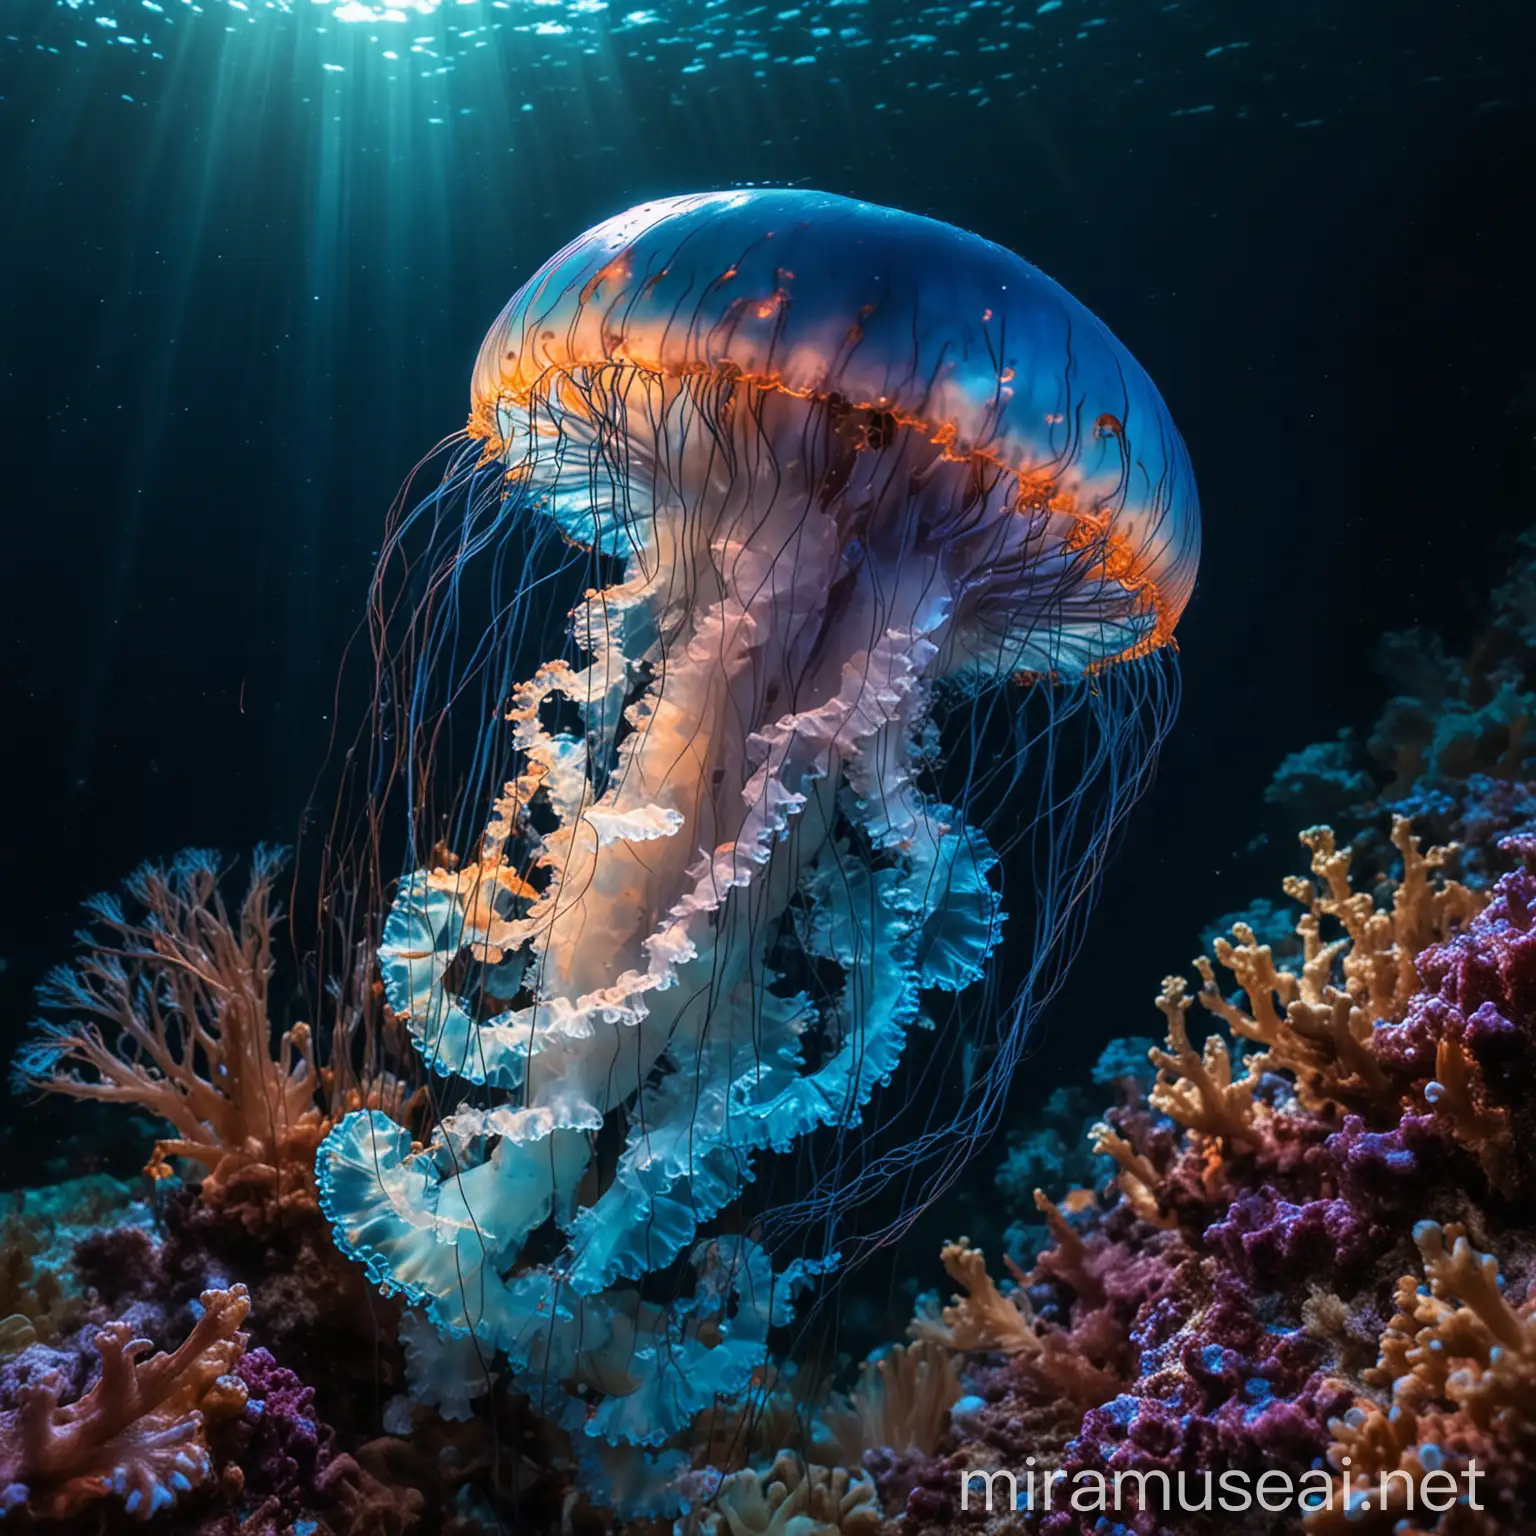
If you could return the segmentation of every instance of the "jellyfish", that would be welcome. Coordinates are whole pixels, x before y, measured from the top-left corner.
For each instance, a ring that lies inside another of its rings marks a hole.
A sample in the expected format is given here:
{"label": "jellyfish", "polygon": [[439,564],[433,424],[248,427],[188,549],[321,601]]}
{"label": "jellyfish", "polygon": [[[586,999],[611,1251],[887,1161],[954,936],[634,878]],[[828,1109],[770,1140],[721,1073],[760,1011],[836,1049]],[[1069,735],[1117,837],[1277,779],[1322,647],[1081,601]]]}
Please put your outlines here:
{"label": "jellyfish", "polygon": [[696,1413],[749,1387],[801,1290],[900,1230],[993,1124],[1032,1027],[1070,960],[1124,813],[1143,788],[1178,701],[1174,633],[1196,578],[1199,512],[1187,452],[1155,387],[1106,327],[1053,281],[1001,246],[930,219],[808,190],[748,190],[648,202],[591,229],[538,269],[489,329],[474,367],[470,424],[439,489],[394,524],[380,561],[410,568],[399,595],[375,594],[381,634],[402,613],[405,638],[375,647],[391,664],[376,775],[404,799],[405,844],[378,950],[383,988],[437,1086],[440,1114],[425,1144],[379,1111],[346,1116],[320,1149],[318,1180],[338,1245],[451,1339],[472,1339],[594,1454],[637,1447],[658,1466]]}

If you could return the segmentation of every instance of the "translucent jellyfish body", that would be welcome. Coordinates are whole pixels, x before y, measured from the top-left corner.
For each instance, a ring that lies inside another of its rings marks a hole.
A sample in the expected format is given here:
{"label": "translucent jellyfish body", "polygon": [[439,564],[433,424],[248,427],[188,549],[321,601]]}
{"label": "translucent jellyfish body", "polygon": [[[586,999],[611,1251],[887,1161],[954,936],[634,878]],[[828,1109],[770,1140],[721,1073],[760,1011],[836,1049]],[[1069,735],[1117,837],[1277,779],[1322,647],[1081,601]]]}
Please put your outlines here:
{"label": "translucent jellyfish body", "polygon": [[[441,1085],[445,1110],[426,1146],[380,1113],[347,1117],[322,1147],[319,1176],[338,1240],[382,1285],[425,1307],[439,1328],[501,1353],[542,1405],[592,1445],[662,1445],[714,1400],[745,1388],[799,1284],[862,1240],[858,1209],[899,1178],[902,1208],[934,1194],[993,1116],[1030,1025],[1073,949],[1114,829],[1144,780],[1177,696],[1170,640],[1196,578],[1199,511],[1185,449],[1154,386],[1106,328],[1055,283],[1006,250],[944,224],[815,192],[751,191],[650,202],[592,229],[539,269],[489,330],[474,370],[469,446],[423,513],[432,538],[392,695],[417,864],[398,883],[379,952],[386,995]],[[935,1023],[962,1066],[915,1116],[897,1072],[914,1028]],[[516,671],[551,597],[542,559],[585,573],[559,653]],[[461,837],[476,806],[482,830],[458,858],[427,850],[445,825],[431,801],[455,711],[471,720],[448,791]],[[732,1215],[763,1161],[800,1150],[790,1197]],[[1018,957],[998,965],[1006,877]]]}

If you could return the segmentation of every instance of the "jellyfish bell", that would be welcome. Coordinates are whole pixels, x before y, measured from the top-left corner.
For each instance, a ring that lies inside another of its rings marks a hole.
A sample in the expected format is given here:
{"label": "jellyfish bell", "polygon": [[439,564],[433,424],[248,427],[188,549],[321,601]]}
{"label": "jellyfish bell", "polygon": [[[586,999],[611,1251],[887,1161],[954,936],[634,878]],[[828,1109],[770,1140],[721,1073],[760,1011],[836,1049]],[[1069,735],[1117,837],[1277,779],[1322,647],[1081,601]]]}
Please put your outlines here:
{"label": "jellyfish bell", "polygon": [[[524,284],[488,334],[474,369],[469,441],[438,492],[385,545],[386,567],[418,524],[428,532],[426,596],[376,648],[396,663],[390,705],[403,722],[405,817],[419,852],[399,880],[379,947],[383,989],[445,1095],[426,1144],[376,1111],[343,1119],[319,1154],[321,1196],[341,1247],[450,1334],[475,1333],[548,1411],[595,1443],[656,1447],[704,1405],[746,1389],[795,1290],[863,1240],[854,1213],[897,1180],[906,1212],[936,1192],[994,1118],[1029,1031],[1075,945],[1114,831],[1143,783],[1176,699],[1171,639],[1194,582],[1199,520],[1186,452],[1153,385],[1109,332],[1057,285],[1004,249],[937,222],[818,193],[758,190],[647,203],[581,236]],[[974,1071],[942,1091],[902,1095],[899,1070],[913,1029],[955,1030]],[[472,748],[454,786],[458,858],[426,853],[444,831],[430,801],[452,715],[470,715]],[[759,1200],[748,1237],[710,1235],[775,1152],[812,1148],[788,1197]],[[525,655],[550,600],[545,560],[583,577],[557,654]],[[995,995],[1004,897],[1028,925],[1005,997]],[[460,633],[477,568],[492,571],[481,622]],[[657,1301],[656,1277],[687,1272],[686,1295]]]}
{"label": "jellyfish bell", "polygon": [[963,649],[981,665],[1069,676],[1145,653],[1169,641],[1193,587],[1199,547],[1198,505],[1186,451],[1153,384],[1105,326],[1053,281],[1005,249],[941,222],[821,193],[756,191],[682,197],[641,205],[598,226],[563,250],[516,294],[485,338],[474,370],[470,430],[493,454],[548,479],[552,510],[570,536],[618,550],[643,527],[643,493],[661,486],[634,476],[572,491],[567,465],[537,450],[542,435],[595,444],[609,431],[625,438],[626,469],[666,467],[666,490],[686,495],[720,472],[719,442],[696,433],[691,444],[667,436],[694,415],[680,405],[712,393],[761,425],[776,451],[747,468],[787,504],[787,475],[824,501],[836,495],[839,526],[871,558],[942,549]]}

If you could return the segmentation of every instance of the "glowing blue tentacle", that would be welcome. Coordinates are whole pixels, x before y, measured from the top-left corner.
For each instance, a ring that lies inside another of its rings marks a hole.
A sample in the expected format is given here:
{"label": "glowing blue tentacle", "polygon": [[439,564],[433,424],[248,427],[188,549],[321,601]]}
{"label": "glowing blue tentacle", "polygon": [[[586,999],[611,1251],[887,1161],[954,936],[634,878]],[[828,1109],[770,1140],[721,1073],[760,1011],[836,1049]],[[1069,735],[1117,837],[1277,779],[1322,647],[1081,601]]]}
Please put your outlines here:
{"label": "glowing blue tentacle", "polygon": [[[408,1130],[376,1110],[345,1115],[318,1149],[316,1167],[321,1204],[340,1251],[364,1264],[371,1279],[382,1288],[420,1306],[446,1331],[461,1333],[481,1329],[502,1284],[495,1265],[545,1219],[558,1192],[572,1184],[588,1156],[586,1133],[602,1122],[594,1110],[561,1118],[547,1112],[502,1108],[489,1111],[462,1110],[442,1123],[431,1147],[413,1152]],[[488,1156],[476,1147],[495,1142]]]}
{"label": "glowing blue tentacle", "polygon": [[776,1275],[769,1256],[751,1240],[739,1236],[698,1243],[690,1257],[698,1278],[693,1300],[674,1302],[665,1315],[663,1327],[636,1350],[631,1374],[639,1379],[633,1392],[609,1395],[581,1425],[586,1436],[636,1444],[659,1444],[720,1398],[733,1399],[745,1392],[766,1359],[769,1328],[788,1321],[793,1300],[803,1285],[835,1263],[835,1258],[815,1264],[797,1262]]}
{"label": "glowing blue tentacle", "polygon": [[475,1082],[485,1081],[476,1048],[476,1023],[443,984],[446,971],[464,944],[464,906],[452,891],[430,889],[427,871],[418,871],[401,884],[386,920],[378,955],[385,996],[396,1016],[404,1020],[414,1045],[431,1071],[444,1076],[462,1075]]}

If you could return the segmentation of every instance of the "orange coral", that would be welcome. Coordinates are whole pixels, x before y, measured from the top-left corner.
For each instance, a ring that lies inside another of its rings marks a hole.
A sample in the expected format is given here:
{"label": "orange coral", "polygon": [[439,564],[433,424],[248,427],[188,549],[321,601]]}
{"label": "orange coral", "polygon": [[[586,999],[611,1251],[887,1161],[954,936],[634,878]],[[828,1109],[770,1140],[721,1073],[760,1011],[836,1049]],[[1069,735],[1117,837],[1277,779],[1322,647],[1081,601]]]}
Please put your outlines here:
{"label": "orange coral", "polygon": [[963,1393],[952,1355],[931,1340],[920,1340],[908,1346],[897,1346],[865,1362],[856,1385],[847,1398],[837,1394],[820,1416],[844,1465],[858,1467],[866,1451],[884,1449],[900,1455],[931,1455],[948,1426],[950,1409]]}
{"label": "orange coral", "polygon": [[[957,1351],[997,1353],[1011,1357],[1055,1392],[1089,1406],[1103,1401],[1118,1390],[1118,1379],[1084,1359],[1066,1333],[1040,1325],[1021,1289],[1005,1297],[988,1273],[984,1254],[965,1239],[942,1248],[941,1259],[947,1272],[966,1292],[941,1309],[934,1305],[918,1313],[908,1328],[909,1337]],[[1016,1279],[1025,1278],[1009,1260]]]}
{"label": "orange coral", "polygon": [[60,1405],[60,1378],[50,1374],[19,1389],[17,1411],[0,1419],[0,1487],[5,1487],[4,1507],[21,1507],[41,1518],[68,1518],[109,1493],[121,1497],[130,1516],[145,1520],[212,1476],[213,1466],[204,1435],[205,1422],[239,1415],[246,1403],[245,1385],[232,1369],[244,1351],[247,1337],[238,1331],[250,1308],[246,1289],[238,1286],[203,1293],[203,1312],[187,1340],[176,1351],[138,1360],[152,1346],[124,1322],[111,1323],[95,1336],[102,1372],[93,1388],[75,1403]]}
{"label": "orange coral", "polygon": [[1328,1458],[1335,1471],[1349,1470],[1355,1497],[1339,1497],[1307,1518],[1306,1530],[1316,1536],[1391,1530],[1404,1534],[1452,1529],[1432,1515],[1455,1504],[1457,1533],[1491,1532],[1504,1528],[1494,1514],[1481,1509],[1475,1480],[1536,1458],[1536,1297],[1515,1308],[1502,1293],[1496,1260],[1473,1249],[1461,1227],[1422,1222],[1414,1231],[1427,1284],[1410,1274],[1397,1284],[1397,1312],[1382,1335],[1379,1362],[1365,1380],[1389,1393],[1386,1403],[1364,1398],[1346,1415],[1329,1423],[1334,1439]]}
{"label": "orange coral", "polygon": [[51,972],[39,994],[44,1007],[74,1015],[63,1022],[46,1021],[16,1061],[16,1086],[141,1107],[169,1123],[175,1134],[157,1143],[147,1173],[167,1177],[172,1158],[184,1158],[206,1169],[201,1194],[209,1202],[237,1201],[260,1209],[315,1208],[314,1152],[332,1124],[328,1096],[404,1113],[404,1095],[389,1081],[361,1083],[320,1069],[309,1025],[297,1023],[274,1042],[267,994],[274,969],[272,884],[282,855],[258,848],[239,911],[231,913],[219,891],[219,870],[212,854],[184,852],[168,867],[145,865],[127,882],[127,893],[144,911],[131,918],[117,896],[98,896],[86,904],[94,925],[82,935],[83,952],[73,965]]}
{"label": "orange coral", "polygon": [[1091,1146],[1094,1153],[1111,1157],[1118,1166],[1117,1181],[1120,1191],[1138,1217],[1155,1227],[1170,1229],[1177,1225],[1177,1219],[1163,1208],[1157,1192],[1161,1183],[1161,1175],[1146,1155],[1138,1151],[1129,1140],[1102,1120],[1091,1129]]}
{"label": "orange coral", "polygon": [[1032,1353],[1041,1346],[1032,1315],[1020,1296],[1021,1306],[1000,1292],[988,1273],[984,1252],[971,1246],[966,1237],[941,1249],[940,1259],[948,1275],[964,1289],[964,1295],[957,1295],[949,1306],[921,1311],[909,1327],[909,1335],[916,1340],[934,1342],[959,1351],[985,1351],[1011,1355]]}

